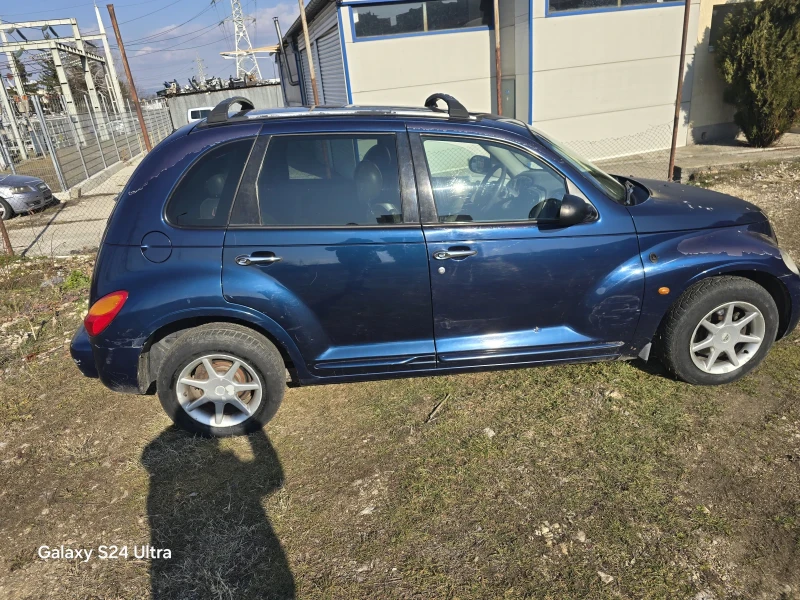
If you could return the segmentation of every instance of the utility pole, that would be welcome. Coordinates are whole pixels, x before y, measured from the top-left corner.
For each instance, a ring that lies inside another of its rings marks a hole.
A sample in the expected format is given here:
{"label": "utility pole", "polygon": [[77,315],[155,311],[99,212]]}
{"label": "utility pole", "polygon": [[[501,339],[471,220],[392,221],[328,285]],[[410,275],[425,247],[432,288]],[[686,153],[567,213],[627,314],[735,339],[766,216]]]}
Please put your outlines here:
{"label": "utility pole", "polygon": [[261,72],[255,56],[252,51],[252,45],[246,28],[244,15],[240,0],[231,0],[232,16],[234,27],[236,70],[237,78],[241,77],[246,80],[249,75],[255,75],[260,81],[261,77]]}
{"label": "utility pole", "polygon": [[672,137],[670,152],[668,171],[668,180],[672,182],[674,174],[677,140],[682,99],[683,82],[687,42],[689,27],[691,0],[685,0],[684,18],[680,57],[679,63],[677,91],[676,95]]}
{"label": "utility pole", "polygon": [[130,90],[140,127],[143,135],[146,148],[148,152],[152,150],[152,148],[145,124],[138,97],[125,51],[124,46],[116,18],[113,4],[108,4],[107,7],[110,16],[126,74]]}
{"label": "utility pole", "polygon": [[111,84],[115,101],[112,103],[116,105],[116,113],[122,113],[123,98],[112,54],[109,46],[106,32],[104,26],[99,7],[95,4],[95,9],[100,35],[104,50],[106,61],[106,67]]}
{"label": "utility pole", "polygon": [[304,37],[305,47],[310,73],[310,77],[314,102],[315,107],[319,105],[319,99],[316,82],[313,60],[311,51],[307,24],[303,0],[298,0]]}
{"label": "utility pole", "polygon": [[500,36],[499,7],[499,0],[493,0],[494,16],[495,50],[496,84],[496,94],[497,114],[502,116],[502,89],[501,80],[502,76],[501,65]]}

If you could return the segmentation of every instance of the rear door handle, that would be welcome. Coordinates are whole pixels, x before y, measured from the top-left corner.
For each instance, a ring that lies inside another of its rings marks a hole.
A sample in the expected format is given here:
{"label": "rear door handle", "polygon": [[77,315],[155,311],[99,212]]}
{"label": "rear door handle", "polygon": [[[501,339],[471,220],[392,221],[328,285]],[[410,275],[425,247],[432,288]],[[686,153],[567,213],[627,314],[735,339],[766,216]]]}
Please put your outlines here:
{"label": "rear door handle", "polygon": [[241,266],[248,266],[254,264],[269,264],[281,261],[283,258],[273,255],[240,255],[235,258],[236,263]]}
{"label": "rear door handle", "polygon": [[477,254],[477,250],[448,250],[444,251],[438,251],[433,253],[433,258],[437,260],[443,260],[463,258],[473,256]]}

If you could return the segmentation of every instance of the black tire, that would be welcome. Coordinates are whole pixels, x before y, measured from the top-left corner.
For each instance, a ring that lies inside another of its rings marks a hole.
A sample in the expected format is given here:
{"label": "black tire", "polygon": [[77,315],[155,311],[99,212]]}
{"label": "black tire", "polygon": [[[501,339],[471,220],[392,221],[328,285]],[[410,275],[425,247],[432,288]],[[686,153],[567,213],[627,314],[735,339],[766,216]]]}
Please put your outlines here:
{"label": "black tire", "polygon": [[[213,323],[191,329],[174,342],[160,367],[157,379],[158,396],[165,411],[177,426],[188,431],[206,436],[221,437],[246,434],[261,429],[276,413],[281,403],[285,390],[285,366],[280,353],[270,341],[259,333],[240,325],[224,323]],[[228,427],[207,425],[190,416],[180,403],[176,391],[177,380],[183,369],[202,356],[215,353],[229,355],[241,360],[251,368],[260,380],[262,395],[259,407],[243,422]]]}
{"label": "black tire", "polygon": [[5,221],[13,218],[16,214],[13,209],[8,202],[4,199],[0,197],[0,218]]}
{"label": "black tire", "polygon": [[[718,385],[735,381],[753,370],[762,362],[775,340],[779,322],[779,313],[774,299],[763,287],[748,279],[732,276],[722,276],[702,280],[686,290],[671,308],[664,321],[657,340],[658,353],[666,368],[680,380],[697,385]],[[760,347],[741,367],[727,373],[718,374],[706,372],[697,366],[693,360],[690,345],[695,329],[703,318],[716,308],[728,302],[742,302],[754,305],[764,317],[765,330]]]}

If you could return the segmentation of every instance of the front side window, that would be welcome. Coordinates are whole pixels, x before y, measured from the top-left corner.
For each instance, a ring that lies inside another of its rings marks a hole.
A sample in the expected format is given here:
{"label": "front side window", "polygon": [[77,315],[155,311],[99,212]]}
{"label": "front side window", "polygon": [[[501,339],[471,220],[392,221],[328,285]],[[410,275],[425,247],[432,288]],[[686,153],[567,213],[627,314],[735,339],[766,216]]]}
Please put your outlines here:
{"label": "front side window", "polygon": [[532,155],[506,145],[469,139],[431,137],[422,139],[439,222],[493,222],[526,221],[546,222],[558,220],[561,202],[567,191],[565,179],[551,167]]}
{"label": "front side window", "polygon": [[492,4],[486,0],[430,0],[423,2],[395,3],[352,7],[355,37],[360,38],[442,31],[491,25]]}
{"label": "front side window", "polygon": [[673,5],[681,0],[549,0],[548,9],[549,13],[562,12],[591,10],[600,9],[609,9],[620,8],[643,5],[659,5],[666,4]]}
{"label": "front side window", "polygon": [[395,136],[391,134],[371,135],[337,135],[321,134],[276,136],[271,137],[257,183],[257,193],[261,224],[267,226],[340,226],[394,224],[403,223]]}
{"label": "front side window", "polygon": [[206,153],[193,164],[173,192],[167,205],[166,212],[167,221],[175,225],[185,227],[220,227],[226,225],[232,201],[251,148],[253,144],[253,138],[224,144]]}
{"label": "front side window", "polygon": [[539,131],[528,125],[528,128],[540,143],[563,158],[586,177],[599,189],[618,203],[624,203],[626,198],[625,186],[616,179],[563,145],[548,138]]}

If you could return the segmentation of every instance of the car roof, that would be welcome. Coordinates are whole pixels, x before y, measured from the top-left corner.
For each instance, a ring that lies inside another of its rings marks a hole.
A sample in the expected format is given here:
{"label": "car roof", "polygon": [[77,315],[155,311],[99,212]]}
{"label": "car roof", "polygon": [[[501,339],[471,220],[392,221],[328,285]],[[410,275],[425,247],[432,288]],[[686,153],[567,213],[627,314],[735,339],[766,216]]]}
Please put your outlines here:
{"label": "car roof", "polygon": [[[406,120],[422,120],[439,119],[460,124],[479,124],[518,133],[529,133],[525,124],[520,121],[487,113],[469,112],[465,110],[457,115],[448,111],[436,108],[418,107],[360,105],[333,105],[329,106],[298,106],[262,109],[253,109],[246,106],[238,112],[219,118],[215,121],[210,118],[197,124],[198,128],[225,126],[223,125],[260,120],[266,122],[289,119],[311,119],[334,118],[338,119],[361,118],[394,118]],[[230,106],[235,98],[221,103]]]}

